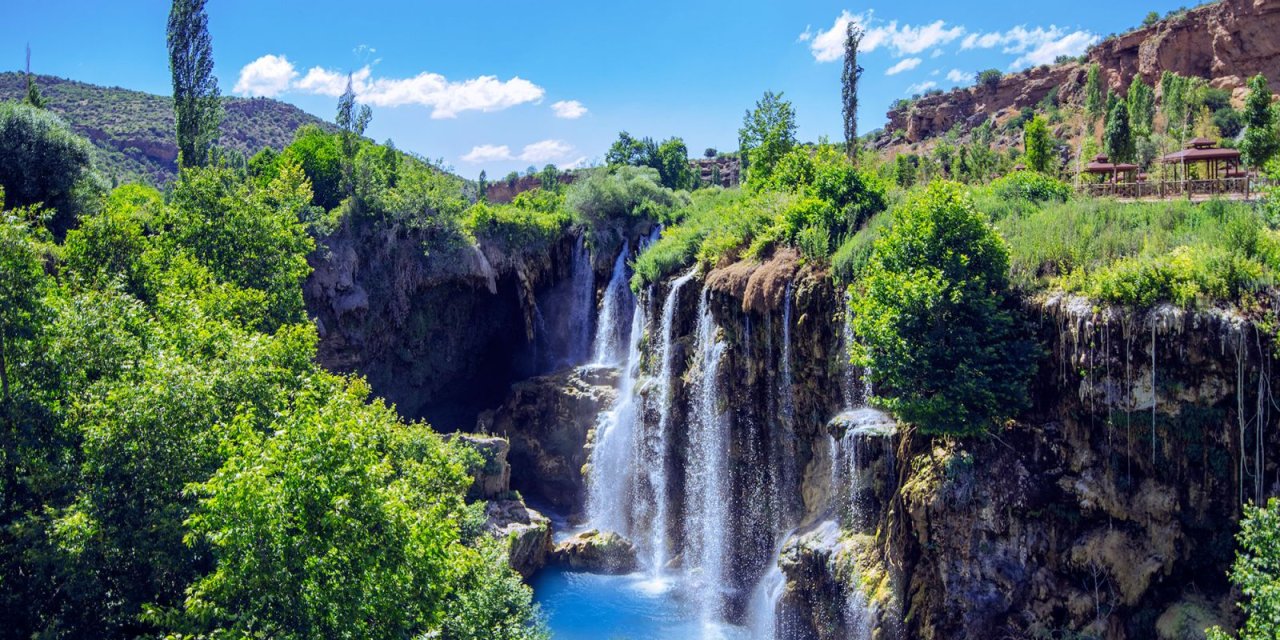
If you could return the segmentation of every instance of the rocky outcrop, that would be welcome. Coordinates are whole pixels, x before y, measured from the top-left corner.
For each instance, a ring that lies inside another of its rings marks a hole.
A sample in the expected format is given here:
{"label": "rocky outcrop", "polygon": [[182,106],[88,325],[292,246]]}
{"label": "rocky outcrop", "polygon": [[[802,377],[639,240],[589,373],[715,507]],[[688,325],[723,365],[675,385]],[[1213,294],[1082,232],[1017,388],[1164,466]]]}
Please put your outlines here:
{"label": "rocky outcrop", "polygon": [[507,541],[509,564],[526,579],[546,565],[552,549],[552,522],[539,512],[526,506],[521,500],[498,500],[487,503],[485,512],[487,517],[487,530],[496,537]]}
{"label": "rocky outcrop", "polygon": [[481,459],[480,465],[471,470],[473,481],[467,496],[467,500],[485,500],[504,499],[509,497],[510,487],[511,467],[507,459],[510,448],[509,442],[503,438],[471,434],[455,434],[446,437],[477,452]]}
{"label": "rocky outcrop", "polygon": [[606,367],[579,367],[523,381],[512,386],[509,394],[499,407],[481,415],[477,424],[477,431],[503,436],[511,442],[512,486],[528,499],[554,507],[558,511],[572,516],[583,512],[586,489],[583,468],[589,458],[588,437],[600,412],[610,406],[616,396],[617,370]]}
{"label": "rocky outcrop", "polygon": [[555,546],[553,553],[553,562],[574,570],[610,574],[623,574],[633,572],[638,568],[636,548],[632,543],[616,533],[591,530],[573,536]]}
{"label": "rocky outcrop", "polygon": [[1002,77],[998,84],[957,89],[943,94],[928,96],[889,111],[886,137],[902,131],[907,142],[917,142],[944,134],[955,126],[973,127],[988,119],[1003,119],[1025,107],[1034,106],[1056,88],[1061,99],[1079,100],[1089,64],[1098,64],[1110,89],[1123,94],[1136,74],[1155,86],[1164,71],[1209,79],[1214,86],[1240,91],[1248,77],[1261,73],[1274,84],[1280,80],[1280,42],[1273,35],[1280,26],[1280,0],[1224,0],[1200,7],[1100,43],[1087,54],[1085,62],[1037,67]]}

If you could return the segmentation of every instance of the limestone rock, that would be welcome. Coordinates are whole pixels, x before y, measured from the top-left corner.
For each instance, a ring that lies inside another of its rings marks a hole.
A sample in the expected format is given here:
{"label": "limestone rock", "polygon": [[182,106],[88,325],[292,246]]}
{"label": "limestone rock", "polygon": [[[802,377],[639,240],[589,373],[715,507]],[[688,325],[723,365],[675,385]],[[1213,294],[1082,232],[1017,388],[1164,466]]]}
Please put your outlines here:
{"label": "limestone rock", "polygon": [[512,500],[498,500],[489,502],[486,506],[487,528],[490,533],[508,541],[508,553],[510,565],[525,578],[529,577],[545,565],[552,547],[552,530],[551,521],[539,512],[526,506],[523,502]]}
{"label": "limestone rock", "polygon": [[508,462],[508,455],[510,448],[508,441],[502,438],[472,434],[453,434],[445,437],[475,450],[483,459],[481,466],[473,470],[473,482],[468,492],[468,500],[489,500],[505,498],[510,491],[511,466]]}
{"label": "limestone rock", "polygon": [[597,573],[622,574],[635,571],[638,566],[635,546],[628,540],[615,533],[590,530],[576,535],[555,546],[553,556],[556,563],[573,569]]}

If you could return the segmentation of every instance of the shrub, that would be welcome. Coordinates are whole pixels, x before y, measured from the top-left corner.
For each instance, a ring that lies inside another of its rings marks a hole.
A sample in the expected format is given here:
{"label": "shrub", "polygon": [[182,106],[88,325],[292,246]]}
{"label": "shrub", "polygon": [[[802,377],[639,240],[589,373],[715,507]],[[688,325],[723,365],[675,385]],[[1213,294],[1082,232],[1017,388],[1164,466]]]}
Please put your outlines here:
{"label": "shrub", "polygon": [[1018,171],[1000,178],[992,182],[989,187],[992,193],[1000,198],[1008,200],[1015,199],[1022,199],[1037,203],[1050,202],[1064,202],[1071,196],[1071,188],[1063,182],[1038,172],[1030,171]]}
{"label": "shrub", "polygon": [[1003,75],[998,69],[988,69],[982,71],[977,74],[977,81],[978,85],[990,90],[997,88]]}
{"label": "shrub", "polygon": [[62,119],[51,113],[22,103],[0,103],[0,185],[5,195],[5,205],[12,209],[40,205],[54,212],[46,224],[58,238],[75,225],[76,218],[96,191],[101,189],[101,181],[91,169],[91,144],[85,139],[74,134]]}
{"label": "shrub", "polygon": [[965,189],[956,183],[936,182],[893,212],[892,226],[876,241],[852,304],[856,362],[870,367],[877,390],[886,390],[894,395],[877,399],[903,419],[929,434],[974,435],[983,433],[998,420],[1014,414],[1026,404],[1026,386],[1033,369],[1033,344],[1019,333],[1007,299],[1009,255],[1007,247],[975,207]]}

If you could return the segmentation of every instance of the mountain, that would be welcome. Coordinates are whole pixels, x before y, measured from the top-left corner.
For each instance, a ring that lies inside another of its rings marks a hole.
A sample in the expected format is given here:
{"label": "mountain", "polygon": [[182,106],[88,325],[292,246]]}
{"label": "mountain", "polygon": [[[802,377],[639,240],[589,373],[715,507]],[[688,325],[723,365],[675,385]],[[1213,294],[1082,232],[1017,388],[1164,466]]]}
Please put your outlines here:
{"label": "mountain", "polygon": [[1090,49],[1081,60],[1030,68],[1018,73],[1006,74],[996,83],[954,89],[899,103],[887,113],[886,139],[899,136],[912,144],[944,134],[958,124],[971,129],[990,117],[1003,122],[1024,108],[1034,106],[1056,89],[1061,100],[1080,101],[1089,65],[1099,64],[1104,82],[1111,90],[1123,94],[1135,75],[1158,87],[1161,74],[1165,71],[1208,79],[1213,87],[1234,91],[1237,100],[1242,99],[1245,80],[1261,72],[1274,84],[1280,80],[1280,39],[1273,36],[1280,28],[1280,0],[1223,0],[1176,13],[1156,23],[1105,40]]}
{"label": "mountain", "polygon": [[[90,139],[97,150],[95,161],[103,174],[115,182],[140,181],[160,186],[175,178],[177,150],[174,135],[174,119],[171,98],[117,87],[107,87],[74,81],[54,76],[37,75],[37,82],[50,110],[64,118],[76,132]],[[273,99],[228,97],[223,99],[225,110],[220,144],[249,156],[268,146],[279,150],[291,141],[296,129],[306,124],[330,125],[294,106]],[[0,73],[0,100],[21,99],[26,91],[25,75],[17,72]]]}

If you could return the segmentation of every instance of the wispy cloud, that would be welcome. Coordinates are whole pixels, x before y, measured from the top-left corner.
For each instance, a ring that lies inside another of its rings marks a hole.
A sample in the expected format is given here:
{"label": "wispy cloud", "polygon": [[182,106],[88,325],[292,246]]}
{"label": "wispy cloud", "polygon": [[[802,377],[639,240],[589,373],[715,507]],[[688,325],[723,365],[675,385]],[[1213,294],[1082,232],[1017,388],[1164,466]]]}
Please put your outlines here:
{"label": "wispy cloud", "polygon": [[799,41],[808,42],[813,57],[819,62],[831,62],[842,58],[847,25],[852,22],[860,26],[865,32],[860,48],[861,52],[872,52],[883,47],[899,57],[918,54],[928,49],[947,44],[960,38],[967,32],[960,26],[948,26],[942,19],[925,25],[900,24],[896,20],[885,23],[876,20],[872,14],[852,14],[845,10],[835,20],[830,29],[814,33],[808,30],[800,34]]}
{"label": "wispy cloud", "polygon": [[1015,69],[1024,67],[1051,63],[1059,56],[1074,56],[1082,54],[1087,48],[1101,40],[1098,35],[1083,30],[1069,31],[1051,24],[1048,28],[1040,27],[1029,29],[1025,26],[1018,26],[1004,32],[996,32],[967,35],[961,43],[961,49],[988,49],[1000,47],[1003,53],[1020,55],[1010,66]]}
{"label": "wispy cloud", "polygon": [[972,72],[968,72],[957,69],[953,69],[946,74],[947,81],[948,80],[955,83],[964,83],[973,81],[975,76]]}
{"label": "wispy cloud", "polygon": [[559,101],[552,104],[551,107],[554,113],[555,117],[563,119],[577,119],[587,114],[588,110],[582,103],[576,100]]}
{"label": "wispy cloud", "polygon": [[[464,162],[475,164],[490,162],[519,160],[536,164],[552,162],[570,157],[574,150],[573,146],[563,140],[549,139],[525,145],[519,155],[514,155],[508,145],[496,145],[484,144],[473,147],[471,151],[461,157]],[[584,157],[572,161],[567,166],[571,167],[586,161]]]}
{"label": "wispy cloud", "polygon": [[933,81],[927,81],[911,85],[906,89],[906,94],[918,94],[937,87],[937,83]]}
{"label": "wispy cloud", "polygon": [[[481,76],[461,81],[451,81],[439,74],[425,72],[409,78],[373,77],[371,67],[367,65],[350,74],[352,87],[361,102],[375,106],[389,107],[415,105],[432,108],[432,119],[449,119],[468,111],[492,112],[531,102],[539,102],[546,92],[542,87],[516,76],[504,81],[492,76]],[[289,91],[336,97],[344,92],[348,79],[348,73],[314,66],[299,80],[296,68],[284,56],[266,55],[245,66],[233,91],[245,95],[277,95]]]}
{"label": "wispy cloud", "polygon": [[907,71],[915,69],[922,63],[922,59],[918,58],[905,58],[892,66],[886,71],[886,75],[891,76]]}

